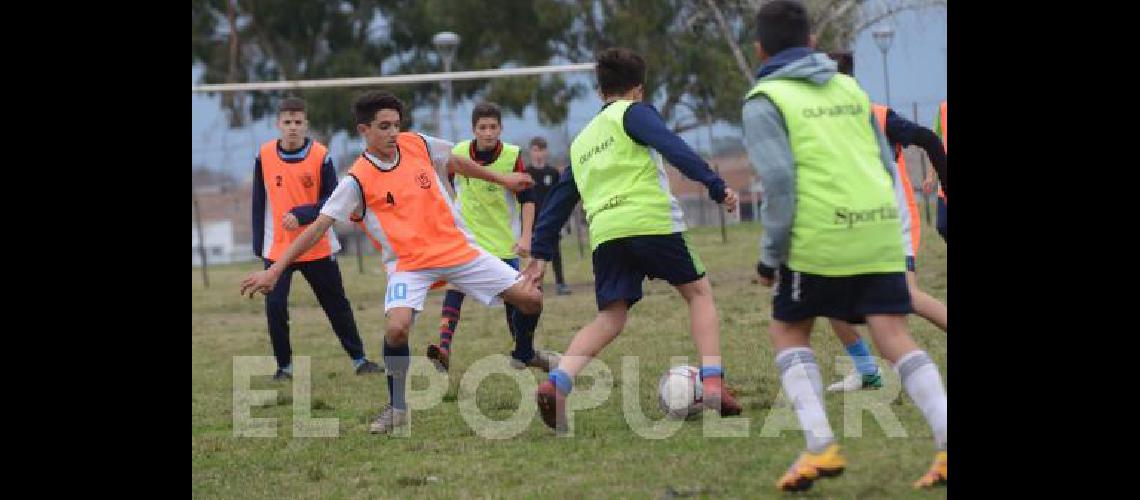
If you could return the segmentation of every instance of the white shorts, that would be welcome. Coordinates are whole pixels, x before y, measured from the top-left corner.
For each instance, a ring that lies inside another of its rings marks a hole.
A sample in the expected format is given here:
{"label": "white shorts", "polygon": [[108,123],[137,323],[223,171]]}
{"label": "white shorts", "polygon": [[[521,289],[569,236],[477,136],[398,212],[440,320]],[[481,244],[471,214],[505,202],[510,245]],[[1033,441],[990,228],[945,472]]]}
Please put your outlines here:
{"label": "white shorts", "polygon": [[416,311],[422,311],[430,286],[439,281],[446,281],[462,292],[487,305],[491,305],[500,300],[498,296],[522,279],[522,274],[500,259],[481,251],[479,256],[467,263],[449,267],[423,269],[412,271],[401,271],[389,274],[385,299],[385,313],[395,307],[409,307]]}

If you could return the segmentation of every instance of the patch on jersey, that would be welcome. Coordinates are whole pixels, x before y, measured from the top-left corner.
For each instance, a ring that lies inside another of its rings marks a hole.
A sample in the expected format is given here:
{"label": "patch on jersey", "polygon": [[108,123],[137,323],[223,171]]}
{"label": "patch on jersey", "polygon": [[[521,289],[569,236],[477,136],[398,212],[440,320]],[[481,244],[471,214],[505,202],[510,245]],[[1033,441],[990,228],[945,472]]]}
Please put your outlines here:
{"label": "patch on jersey", "polygon": [[428,176],[424,171],[420,171],[416,176],[416,179],[420,187],[424,189],[429,189],[431,186],[430,178]]}
{"label": "patch on jersey", "polygon": [[312,188],[314,186],[314,182],[310,174],[306,173],[301,175],[301,182],[302,186],[306,189]]}

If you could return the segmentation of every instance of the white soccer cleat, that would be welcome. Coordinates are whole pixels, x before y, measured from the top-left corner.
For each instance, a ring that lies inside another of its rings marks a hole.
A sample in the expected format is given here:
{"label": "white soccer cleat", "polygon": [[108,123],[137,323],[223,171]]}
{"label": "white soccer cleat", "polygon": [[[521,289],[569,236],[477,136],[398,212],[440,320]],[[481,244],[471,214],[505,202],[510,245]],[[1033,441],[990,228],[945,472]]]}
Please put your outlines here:
{"label": "white soccer cleat", "polygon": [[856,370],[852,370],[845,378],[828,386],[827,392],[851,392],[866,389],[878,389],[882,387],[881,375],[877,373],[873,375],[862,375]]}

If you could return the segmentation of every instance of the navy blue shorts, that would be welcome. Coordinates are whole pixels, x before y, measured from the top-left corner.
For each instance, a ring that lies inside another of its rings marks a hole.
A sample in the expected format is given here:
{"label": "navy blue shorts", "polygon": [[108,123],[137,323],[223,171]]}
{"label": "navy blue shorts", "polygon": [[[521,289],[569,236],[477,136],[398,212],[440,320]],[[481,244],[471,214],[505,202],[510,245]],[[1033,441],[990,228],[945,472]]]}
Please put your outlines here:
{"label": "navy blue shorts", "polygon": [[593,266],[597,307],[601,310],[614,301],[623,300],[631,307],[642,298],[642,283],[645,278],[662,279],[675,286],[689,283],[701,279],[705,274],[705,269],[699,257],[689,246],[681,232],[667,235],[651,235],[620,238],[602,243],[593,251]]}
{"label": "navy blue shorts", "polygon": [[836,277],[832,277],[792,271],[785,266],[780,266],[773,302],[773,318],[786,322],[796,322],[817,317],[827,317],[841,320],[854,324],[864,324],[866,315],[904,315],[913,312],[905,273],[881,273]]}

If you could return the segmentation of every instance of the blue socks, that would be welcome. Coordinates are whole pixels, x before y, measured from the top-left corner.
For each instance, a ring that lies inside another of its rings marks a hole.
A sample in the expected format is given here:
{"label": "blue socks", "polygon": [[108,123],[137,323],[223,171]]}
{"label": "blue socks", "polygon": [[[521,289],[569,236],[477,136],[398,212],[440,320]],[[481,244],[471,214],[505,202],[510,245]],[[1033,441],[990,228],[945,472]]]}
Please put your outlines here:
{"label": "blue socks", "polygon": [[551,371],[548,378],[555,386],[559,392],[565,396],[571,392],[573,385],[572,378],[567,373],[560,369],[556,369]]}
{"label": "blue socks", "polygon": [[844,347],[853,360],[856,368],[861,375],[874,375],[878,373],[879,369],[866,344],[861,337],[854,344]]}
{"label": "blue socks", "polygon": [[710,365],[706,366],[702,366],[700,369],[700,379],[702,380],[706,378],[713,377],[719,377],[723,378],[723,370],[721,366],[717,365]]}

